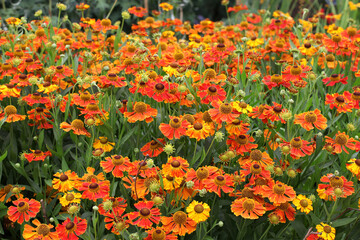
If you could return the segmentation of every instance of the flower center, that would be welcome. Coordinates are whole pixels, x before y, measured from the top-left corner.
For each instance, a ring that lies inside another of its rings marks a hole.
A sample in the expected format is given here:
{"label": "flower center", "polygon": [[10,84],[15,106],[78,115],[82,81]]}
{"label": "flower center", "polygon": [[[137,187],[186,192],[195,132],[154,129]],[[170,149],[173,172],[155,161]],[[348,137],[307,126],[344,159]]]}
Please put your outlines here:
{"label": "flower center", "polygon": [[93,192],[94,192],[99,188],[99,184],[94,182],[89,185],[89,190]]}
{"label": "flower center", "polygon": [[184,58],[184,54],[181,52],[176,52],[174,55],[174,59],[176,60],[180,60]]}
{"label": "flower center", "polygon": [[162,91],[166,88],[165,87],[162,83],[158,83],[155,85],[155,89],[159,92],[164,92]]}
{"label": "flower center", "polygon": [[294,138],[290,141],[291,147],[299,149],[301,148],[303,144],[300,138],[296,137],[297,138]]}
{"label": "flower center", "polygon": [[336,100],[335,98],[336,102],[338,102],[340,104],[344,103],[345,101],[344,97],[342,96],[338,96],[337,98],[336,96]]}
{"label": "flower center", "polygon": [[196,171],[196,175],[198,179],[203,180],[201,179],[205,179],[209,176],[209,172],[206,168],[202,167],[200,168]]}
{"label": "flower center", "polygon": [[311,44],[310,43],[306,43],[305,42],[304,47],[308,49],[311,48]]}
{"label": "flower center", "polygon": [[305,208],[309,205],[308,201],[306,199],[302,199],[300,202],[300,205]]}
{"label": "flower center", "polygon": [[140,210],[140,214],[144,217],[146,217],[150,215],[150,209],[146,208],[143,208]]}
{"label": "flower center", "polygon": [[258,162],[262,160],[263,155],[261,151],[259,150],[254,150],[252,151],[251,151],[250,155],[250,159],[254,161],[257,161]]}
{"label": "flower center", "polygon": [[282,110],[282,108],[278,106],[277,106],[273,108],[274,112],[276,113],[280,113]]}
{"label": "flower center", "polygon": [[46,224],[42,224],[38,226],[36,230],[36,232],[40,235],[46,236],[50,233],[50,229]]}
{"label": "flower center", "polygon": [[75,223],[71,222],[68,222],[65,227],[66,229],[66,230],[70,231],[71,230],[75,227]]}
{"label": "flower center", "polygon": [[103,19],[102,21],[101,19],[101,25],[107,27],[111,25],[111,20],[107,19]]}
{"label": "flower center", "polygon": [[59,73],[63,73],[64,71],[64,67],[62,66],[57,66],[56,68],[56,72]]}
{"label": "flower center", "polygon": [[32,94],[31,98],[35,100],[37,100],[41,99],[41,97],[40,93],[36,92]]}
{"label": "flower center", "polygon": [[310,112],[305,115],[305,120],[310,123],[315,123],[317,120],[317,116],[314,112]]}
{"label": "flower center", "polygon": [[254,200],[252,199],[246,199],[243,203],[243,205],[242,205],[244,209],[248,211],[252,211],[254,209],[255,205]]}
{"label": "flower center", "polygon": [[232,106],[228,103],[223,103],[221,104],[219,109],[222,114],[230,114],[232,111]]}
{"label": "flower center", "polygon": [[322,229],[324,229],[324,232],[328,234],[329,233],[331,233],[331,229],[332,230],[330,226],[326,226]]}
{"label": "flower center", "polygon": [[354,92],[352,95],[352,99],[356,101],[359,101],[360,99],[360,92]]}
{"label": "flower center", "polygon": [[187,220],[187,216],[186,213],[185,213],[182,211],[178,211],[173,215],[173,219],[176,224],[181,225],[185,224]]}
{"label": "flower center", "polygon": [[331,81],[339,81],[340,79],[340,75],[338,74],[332,74],[330,78]]}
{"label": "flower center", "polygon": [[342,42],[341,41],[342,39],[340,35],[336,35],[332,36],[332,41],[336,43]]}
{"label": "flower center", "polygon": [[2,68],[4,71],[9,70],[12,68],[12,65],[8,63],[4,63],[3,65],[2,63]]}
{"label": "flower center", "polygon": [[150,149],[152,150],[160,148],[161,146],[157,141],[153,140],[152,140],[150,144]]}
{"label": "flower center", "polygon": [[35,150],[34,153],[35,156],[41,156],[42,155],[42,151],[38,150]]}
{"label": "flower center", "polygon": [[254,198],[254,195],[252,191],[247,187],[246,187],[241,191],[241,195],[244,197],[250,198]]}
{"label": "flower center", "polygon": [[241,123],[242,122],[238,119],[234,119],[231,124],[234,125],[239,126]]}
{"label": "flower center", "polygon": [[80,94],[80,99],[83,101],[89,101],[91,98],[91,96],[89,92],[85,92]]}
{"label": "flower center", "polygon": [[194,207],[194,211],[197,213],[202,213],[204,210],[204,208],[202,204],[198,204]]}
{"label": "flower center", "polygon": [[169,124],[171,127],[176,129],[180,127],[181,126],[181,122],[180,122],[179,118],[175,118],[171,120]]}
{"label": "flower center", "polygon": [[183,116],[182,119],[183,120],[187,120],[190,124],[194,124],[195,120],[195,119],[192,115],[188,114],[187,114]]}
{"label": "flower center", "polygon": [[260,174],[262,170],[259,164],[254,164],[250,167],[252,168],[250,169],[252,174]]}
{"label": "flower center", "polygon": [[4,111],[6,115],[12,115],[17,113],[17,111],[16,107],[12,105],[9,105],[5,107]]}
{"label": "flower center", "polygon": [[95,103],[89,103],[86,108],[87,110],[92,111],[99,111],[99,108],[97,104]]}
{"label": "flower center", "polygon": [[174,168],[176,168],[180,167],[181,164],[180,163],[178,160],[174,160],[171,162],[171,166]]}
{"label": "flower center", "polygon": [[111,81],[115,81],[117,79],[116,74],[112,73],[109,73],[107,76],[107,78]]}
{"label": "flower center", "polygon": [[145,20],[146,23],[151,24],[155,22],[154,18],[152,17],[147,17]]}
{"label": "flower center", "polygon": [[63,182],[68,180],[69,178],[66,174],[62,174],[59,178],[61,182],[62,181]]}
{"label": "flower center", "polygon": [[274,74],[276,75],[272,75],[271,78],[271,82],[273,82],[279,84],[282,80],[282,76],[278,74]]}
{"label": "flower center", "polygon": [[274,193],[278,194],[279,195],[284,194],[285,192],[285,186],[283,184],[277,183],[279,184],[275,184],[273,188]]}
{"label": "flower center", "polygon": [[74,200],[75,197],[74,194],[70,193],[67,193],[65,198],[67,201],[71,201]]}
{"label": "flower center", "polygon": [[26,212],[29,208],[29,204],[26,202],[20,202],[17,207],[18,211],[21,213]]}
{"label": "flower center", "polygon": [[339,188],[343,187],[344,182],[342,178],[337,176],[330,178],[330,183],[331,187],[335,188]]}
{"label": "flower center", "polygon": [[71,126],[75,128],[76,129],[84,129],[84,124],[81,120],[77,119],[76,119],[71,122]]}
{"label": "flower center", "polygon": [[112,158],[112,162],[115,166],[122,165],[124,162],[124,158],[119,155],[117,155]]}
{"label": "flower center", "polygon": [[248,106],[247,103],[243,102],[242,101],[239,105],[239,107],[244,109]]}
{"label": "flower center", "polygon": [[208,93],[211,95],[215,95],[217,91],[216,87],[212,86],[211,85],[208,89]]}
{"label": "flower center", "polygon": [[350,26],[347,30],[348,35],[351,37],[355,36],[356,34],[356,29],[351,27]]}
{"label": "flower center", "polygon": [[292,67],[291,67],[290,71],[291,75],[295,75],[296,76],[301,74],[302,72],[302,71],[301,67],[300,67],[296,65]]}
{"label": "flower center", "polygon": [[154,231],[153,231],[152,235],[152,239],[155,240],[164,240],[166,237],[166,235],[164,231],[159,229],[158,229]]}
{"label": "flower center", "polygon": [[347,136],[343,134],[338,134],[340,135],[336,136],[335,141],[337,144],[342,145],[346,145],[348,141],[348,140]]}
{"label": "flower center", "polygon": [[246,145],[248,142],[248,140],[246,136],[244,135],[240,135],[236,137],[235,140],[235,141],[241,145]]}
{"label": "flower center", "polygon": [[215,70],[211,69],[206,69],[204,73],[205,79],[212,79],[216,77],[216,73]]}
{"label": "flower center", "polygon": [[355,162],[356,165],[360,167],[360,159],[356,159]]}
{"label": "flower center", "polygon": [[193,127],[195,128],[193,129],[200,131],[203,127],[204,126],[200,123],[194,123]]}
{"label": "flower center", "polygon": [[226,181],[225,183],[225,177],[220,175],[221,176],[217,176],[215,179],[215,183],[220,186],[221,186],[225,185]]}
{"label": "flower center", "polygon": [[147,107],[145,103],[141,102],[136,102],[138,103],[135,103],[134,109],[136,113],[145,113],[147,109]]}

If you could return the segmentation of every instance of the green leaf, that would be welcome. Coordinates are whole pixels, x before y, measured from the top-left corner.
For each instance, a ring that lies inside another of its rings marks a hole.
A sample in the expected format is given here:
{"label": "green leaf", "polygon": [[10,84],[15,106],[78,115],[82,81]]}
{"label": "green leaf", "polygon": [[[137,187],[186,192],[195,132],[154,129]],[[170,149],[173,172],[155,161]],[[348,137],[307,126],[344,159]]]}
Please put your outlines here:
{"label": "green leaf", "polygon": [[0,162],[2,162],[7,156],[7,151],[5,151],[5,153],[0,156]]}
{"label": "green leaf", "polygon": [[358,218],[356,217],[352,217],[354,218],[347,218],[339,219],[335,220],[332,224],[332,227],[338,227],[350,224],[352,222]]}

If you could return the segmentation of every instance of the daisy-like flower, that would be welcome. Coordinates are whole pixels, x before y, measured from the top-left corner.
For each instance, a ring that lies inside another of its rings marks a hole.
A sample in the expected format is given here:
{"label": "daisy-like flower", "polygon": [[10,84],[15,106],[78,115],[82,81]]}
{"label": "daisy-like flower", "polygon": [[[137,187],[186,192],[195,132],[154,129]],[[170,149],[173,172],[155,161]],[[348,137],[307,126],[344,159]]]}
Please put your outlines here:
{"label": "daisy-like flower", "polygon": [[31,222],[37,227],[34,227],[28,224],[25,225],[24,230],[22,235],[25,240],[33,240],[37,239],[48,240],[55,240],[59,239],[58,232],[51,230],[55,227],[54,226],[50,224],[43,224],[38,220],[36,219]]}
{"label": "daisy-like flower", "polygon": [[279,221],[282,223],[286,223],[286,217],[289,221],[293,221],[295,220],[295,216],[296,212],[294,208],[293,208],[289,202],[285,202],[285,203],[278,204],[280,205],[275,204],[275,208],[274,212],[280,217]]}
{"label": "daisy-like flower", "polygon": [[174,117],[170,116],[170,120],[169,124],[161,123],[159,127],[160,130],[164,136],[171,140],[175,138],[176,139],[180,139],[181,136],[185,135],[188,127],[190,125],[188,121],[183,120],[178,117]]}
{"label": "daisy-like flower", "polygon": [[316,231],[320,233],[319,235],[322,239],[327,240],[334,240],[335,238],[336,231],[335,228],[334,228],[329,225],[324,223],[320,223],[319,225],[316,225]]}
{"label": "daisy-like flower", "polygon": [[272,122],[281,121],[281,123],[286,123],[286,122],[281,116],[281,114],[288,112],[288,110],[284,108],[282,108],[282,105],[275,102],[273,102],[273,106],[267,106],[264,111],[263,114],[265,117],[266,118],[272,121]]}
{"label": "daisy-like flower", "polygon": [[92,136],[91,135],[85,128],[84,123],[83,121],[79,119],[76,119],[72,121],[71,124],[65,123],[67,122],[63,122],[60,124],[60,128],[67,132],[72,131],[74,134],[79,135],[84,135],[88,137]]}
{"label": "daisy-like flower", "polygon": [[210,134],[211,130],[211,126],[203,121],[199,122],[195,122],[193,125],[189,125],[187,130],[185,134],[191,138],[195,138],[198,142],[199,140],[207,138]]}
{"label": "daisy-like flower", "polygon": [[279,204],[284,203],[288,201],[292,201],[296,196],[296,193],[291,186],[289,186],[283,183],[278,181],[275,183],[274,181],[270,181],[268,185],[264,185],[262,188],[262,195],[263,197],[267,197],[272,203]]}
{"label": "daisy-like flower", "polygon": [[166,143],[164,139],[162,138],[157,138],[156,140],[152,140],[144,145],[140,150],[143,154],[145,156],[151,157],[155,157],[161,154],[164,150],[164,146]]}
{"label": "daisy-like flower", "polygon": [[143,102],[136,102],[133,107],[134,112],[124,112],[124,116],[128,119],[128,122],[133,123],[134,123],[137,121],[144,121],[144,120],[148,123],[152,122],[153,121],[153,117],[156,117],[158,112],[157,109],[151,108],[150,105],[146,104]]}
{"label": "daisy-like flower", "polygon": [[247,159],[247,157],[241,159],[240,157],[239,162],[239,163],[241,166],[247,163],[256,163],[260,165],[261,166],[266,167],[274,164],[273,160],[272,160],[267,152],[263,152],[257,149],[250,151],[250,155]]}
{"label": "daisy-like flower", "polygon": [[153,224],[157,225],[160,221],[160,216],[161,214],[159,209],[157,208],[153,208],[154,204],[154,202],[150,201],[146,202],[139,202],[133,205],[140,211],[138,211],[129,213],[127,215],[129,219],[132,223],[133,225],[137,225],[139,227],[147,229],[151,228]]}
{"label": "daisy-like flower", "polygon": [[216,108],[208,110],[209,113],[213,121],[214,121],[219,124],[223,123],[221,122],[225,122],[229,123],[231,122],[238,117],[239,117],[239,114],[235,113],[233,113],[233,108],[232,103],[230,103],[219,101],[215,101],[210,104]]}
{"label": "daisy-like flower", "polygon": [[249,135],[245,134],[240,134],[242,135],[230,135],[226,143],[228,145],[229,145],[230,150],[236,150],[237,153],[241,155],[245,155],[243,154],[252,150],[251,149],[255,148],[259,145],[251,143],[255,141],[255,139]]}
{"label": "daisy-like flower", "polygon": [[239,102],[240,101],[236,101],[233,103],[233,107],[237,112],[245,114],[251,113],[253,108],[250,105],[243,101]]}
{"label": "daisy-like flower", "polygon": [[224,89],[217,85],[205,82],[199,86],[199,91],[198,89],[197,94],[201,99],[201,103],[208,104],[211,102],[220,101],[224,101],[226,97],[226,93]]}
{"label": "daisy-like flower", "polygon": [[171,234],[171,230],[169,231],[167,230],[163,227],[158,227],[145,231],[149,234],[148,235],[144,240],[176,240],[178,239],[177,236],[172,233]]}
{"label": "daisy-like flower", "polygon": [[345,85],[347,84],[347,81],[348,77],[344,77],[344,75],[343,74],[339,75],[341,74],[332,74],[330,77],[326,78],[325,78],[322,80],[325,85],[328,86],[333,86],[337,83],[341,83]]}
{"label": "daisy-like flower", "polygon": [[316,109],[314,111],[310,111],[303,113],[295,115],[295,118],[294,123],[296,124],[300,124],[301,126],[302,127],[308,131],[312,130],[314,127],[314,125],[317,129],[324,130],[327,126],[327,119],[322,115],[320,110]]}
{"label": "daisy-like flower", "polygon": [[313,210],[312,203],[312,201],[305,196],[300,194],[293,200],[293,204],[296,206],[297,210],[299,210],[307,214],[311,211]]}
{"label": "daisy-like flower", "polygon": [[128,157],[124,157],[120,155],[113,155],[110,157],[106,157],[105,160],[100,162],[100,166],[103,168],[104,172],[108,173],[110,172],[112,173],[114,177],[116,177],[120,178],[124,176],[124,172],[128,171],[129,167],[131,167],[132,166]]}
{"label": "daisy-like flower", "polygon": [[[22,198],[23,198],[23,194],[21,194],[21,191],[25,190],[25,187],[21,187],[17,185],[14,186],[10,184],[7,185],[0,189],[0,202],[4,202],[6,198],[6,203],[12,201],[12,198],[10,197],[15,196],[17,199]],[[9,193],[9,197],[8,195]]]}
{"label": "daisy-like flower", "polygon": [[126,200],[120,197],[114,198],[116,197],[106,197],[102,200],[104,201],[99,205],[99,213],[105,216],[115,214],[116,216],[120,216],[124,213],[127,206],[126,201]]}
{"label": "daisy-like flower", "polygon": [[341,95],[337,93],[333,93],[335,94],[327,94],[326,97],[325,104],[330,105],[330,109],[336,108],[337,112],[340,113],[352,112],[352,108],[354,108],[354,103],[351,98],[348,95],[344,94]]}
{"label": "daisy-like flower", "polygon": [[338,154],[344,151],[349,154],[349,153],[346,148],[348,148],[351,150],[355,150],[357,141],[354,139],[349,137],[345,132],[342,133],[341,134],[339,130],[338,132],[335,136],[335,139],[333,139],[327,136],[325,136],[326,140],[325,141],[330,144],[334,148],[333,152]]}
{"label": "daisy-like flower", "polygon": [[233,191],[234,182],[231,176],[227,174],[223,174],[223,175],[218,173],[210,179],[205,179],[204,182],[205,187],[209,192],[213,192],[217,194],[220,198],[221,196],[221,191],[223,191],[225,193],[229,193]]}
{"label": "daisy-like flower", "polygon": [[78,218],[80,217],[75,216],[73,221],[70,220],[70,218],[67,218],[62,224],[58,224],[56,228],[56,232],[58,233],[59,238],[66,240],[74,240],[79,238],[79,236],[85,233],[87,227],[87,223],[86,219]]}
{"label": "daisy-like flower", "polygon": [[307,155],[311,155],[313,151],[313,148],[308,141],[303,140],[299,137],[295,137],[289,142],[291,143],[285,142],[281,144],[280,143],[280,147],[287,146],[290,148],[290,156],[295,159],[298,159]]}
{"label": "daisy-like flower", "polygon": [[205,221],[210,217],[210,208],[208,204],[206,203],[199,202],[195,200],[194,199],[186,209],[186,213],[187,212],[189,217],[197,223]]}
{"label": "daisy-like flower", "polygon": [[59,173],[54,174],[54,178],[52,181],[53,188],[56,189],[61,192],[66,192],[72,190],[76,185],[79,178],[78,179],[78,175],[70,170],[67,171],[62,173],[58,172]]}
{"label": "daisy-like flower", "polygon": [[360,179],[360,159],[358,159],[352,158],[354,159],[350,159],[346,165],[346,167],[354,176],[355,174],[357,178]]}
{"label": "daisy-like flower", "polygon": [[234,135],[239,135],[246,134],[249,130],[249,128],[250,124],[246,123],[243,122],[238,119],[236,119],[231,122],[232,123],[227,123],[225,127],[226,130],[229,134]]}
{"label": "daisy-like flower", "polygon": [[325,200],[336,200],[337,197],[345,198],[353,194],[354,192],[353,183],[352,181],[348,181],[344,176],[336,176],[330,173],[322,177],[321,176],[320,182],[321,180],[322,184],[319,184],[318,187],[317,191],[319,195],[319,197]]}
{"label": "daisy-like flower", "polygon": [[185,176],[186,173],[189,167],[189,164],[186,159],[185,159],[181,157],[174,157],[170,156],[168,159],[167,163],[162,165],[162,173],[165,175],[169,175],[173,177],[180,177]]}
{"label": "daisy-like flower", "polygon": [[34,150],[31,149],[29,150],[33,153],[25,153],[24,155],[26,159],[30,162],[35,161],[44,161],[46,157],[51,156],[52,156],[51,152],[49,151],[43,152],[39,150]]}
{"label": "daisy-like flower", "polygon": [[243,197],[244,198],[239,198],[233,201],[231,205],[231,210],[235,215],[236,216],[241,216],[246,219],[257,219],[265,213],[266,211],[265,207],[262,204],[251,198]]}
{"label": "daisy-like flower", "polygon": [[9,105],[4,108],[4,112],[0,112],[0,121],[4,119],[6,116],[6,122],[11,123],[11,122],[15,122],[25,120],[26,116],[27,115],[23,115],[17,114],[17,110],[15,106],[11,105]]}
{"label": "daisy-like flower", "polygon": [[74,204],[79,204],[81,201],[81,193],[78,193],[71,191],[65,193],[64,194],[62,197],[59,197],[60,204],[64,207],[65,207],[71,204],[76,203]]}
{"label": "daisy-like flower", "polygon": [[37,214],[40,210],[40,202],[39,202],[34,199],[22,198],[12,202],[16,206],[10,206],[7,212],[8,215],[10,220],[17,223],[22,224],[24,221],[27,222],[32,218],[36,217]]}
{"label": "daisy-like flower", "polygon": [[109,142],[107,137],[99,137],[99,139],[95,139],[94,143],[93,144],[93,148],[101,148],[106,152],[110,152],[114,147],[115,143],[113,142]]}
{"label": "daisy-like flower", "polygon": [[178,211],[174,213],[172,217],[162,217],[161,220],[162,223],[164,228],[168,231],[174,231],[172,232],[181,236],[185,236],[185,234],[189,234],[195,231],[197,223],[189,217],[188,216],[185,212],[181,211]]}
{"label": "daisy-like flower", "polygon": [[110,187],[110,182],[106,180],[104,181],[97,181],[95,178],[91,179],[91,182],[83,182],[81,186],[79,187],[79,191],[84,191],[82,194],[82,198],[91,200],[92,201],[96,202],[97,199],[106,197],[109,195]]}
{"label": "daisy-like flower", "polygon": [[134,7],[129,8],[128,11],[129,13],[133,14],[138,17],[143,17],[147,12],[147,10],[145,8],[133,6]]}

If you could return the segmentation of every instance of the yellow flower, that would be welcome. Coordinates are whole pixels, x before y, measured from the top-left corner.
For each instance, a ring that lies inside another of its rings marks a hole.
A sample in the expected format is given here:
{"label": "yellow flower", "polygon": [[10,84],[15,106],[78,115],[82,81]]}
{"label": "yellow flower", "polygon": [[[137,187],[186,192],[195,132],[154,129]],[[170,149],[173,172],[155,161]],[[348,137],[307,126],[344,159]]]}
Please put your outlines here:
{"label": "yellow flower", "polygon": [[95,139],[94,144],[93,142],[93,146],[96,150],[96,148],[102,148],[105,152],[109,152],[114,148],[112,147],[116,144],[112,142],[109,142],[107,137],[99,137],[99,139]]}
{"label": "yellow flower", "polygon": [[346,165],[346,167],[349,171],[355,175],[360,179],[360,159],[358,159],[352,158],[354,159],[350,159]]}
{"label": "yellow flower", "polygon": [[198,202],[195,200],[194,199],[186,209],[187,212],[189,217],[190,218],[197,223],[205,221],[210,217],[210,208],[208,204],[200,202]]}
{"label": "yellow flower", "polygon": [[162,2],[164,3],[160,3],[159,6],[165,11],[169,11],[173,9],[173,6],[170,4],[166,2]]}
{"label": "yellow flower", "polygon": [[246,42],[247,46],[252,47],[250,48],[255,48],[263,44],[264,44],[264,40],[261,38],[252,38]]}
{"label": "yellow flower", "polygon": [[318,235],[325,240],[334,240],[335,238],[336,229],[324,223],[320,223],[320,224],[316,226],[317,232],[321,233]]}
{"label": "yellow flower", "polygon": [[293,200],[293,204],[296,206],[297,210],[299,210],[307,214],[311,211],[313,210],[312,203],[312,201],[304,196],[305,195],[299,195]]}
{"label": "yellow flower", "polygon": [[353,10],[358,10],[356,9],[360,7],[360,3],[355,4],[351,1],[349,1],[349,6],[350,10],[355,11]]}
{"label": "yellow flower", "polygon": [[21,21],[19,18],[11,17],[7,19],[6,18],[6,22],[10,25],[18,25],[22,22]]}
{"label": "yellow flower", "polygon": [[175,189],[179,188],[183,180],[183,178],[181,177],[173,177],[169,175],[166,175],[166,177],[163,177],[163,186],[165,190],[170,191],[174,190]]}
{"label": "yellow flower", "polygon": [[246,104],[248,103],[242,102],[237,101],[233,103],[233,108],[237,110],[236,111],[246,114],[252,112],[252,108],[253,109],[250,105]]}
{"label": "yellow flower", "polygon": [[81,202],[81,198],[82,194],[80,193],[71,192],[67,192],[60,198],[59,199],[60,203],[63,207],[67,206],[72,203],[80,204],[79,203]]}

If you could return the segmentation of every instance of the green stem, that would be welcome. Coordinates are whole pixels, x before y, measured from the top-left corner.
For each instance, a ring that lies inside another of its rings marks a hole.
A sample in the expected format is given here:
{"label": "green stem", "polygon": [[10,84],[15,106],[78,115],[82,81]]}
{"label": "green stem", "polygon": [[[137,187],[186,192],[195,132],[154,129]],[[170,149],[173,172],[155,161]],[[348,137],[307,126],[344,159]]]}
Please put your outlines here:
{"label": "green stem", "polygon": [[269,225],[265,232],[264,232],[259,240],[261,240],[267,236],[267,234],[269,231],[271,227],[271,224],[269,224]]}
{"label": "green stem", "polygon": [[106,17],[106,19],[108,19],[111,13],[115,7],[115,6],[117,2],[117,0],[115,0],[114,3],[111,8],[109,12]]}
{"label": "green stem", "polygon": [[330,222],[331,218],[331,217],[333,214],[336,208],[338,200],[338,198],[336,198],[336,199],[333,206],[329,215],[328,214],[327,222]]}

